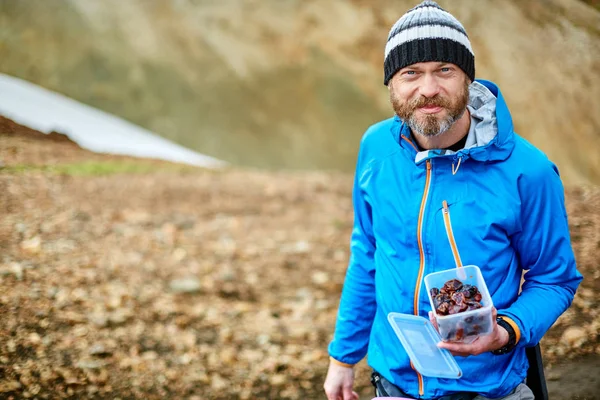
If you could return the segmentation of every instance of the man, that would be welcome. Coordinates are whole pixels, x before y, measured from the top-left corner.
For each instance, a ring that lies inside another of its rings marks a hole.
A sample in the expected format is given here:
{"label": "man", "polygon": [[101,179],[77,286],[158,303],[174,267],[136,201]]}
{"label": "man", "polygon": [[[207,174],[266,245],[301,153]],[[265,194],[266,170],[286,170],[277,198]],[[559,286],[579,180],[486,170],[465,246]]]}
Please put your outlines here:
{"label": "man", "polygon": [[[514,132],[510,114],[498,87],[489,81],[475,81],[474,54],[464,27],[455,18],[432,1],[424,1],[401,17],[391,29],[385,51],[384,78],[396,116],[370,127],[362,139],[357,165],[353,194],[355,221],[351,241],[351,257],[341,298],[334,337],[329,347],[331,360],[324,387],[329,400],[359,399],[352,389],[354,378],[352,367],[367,354],[381,395],[426,399],[534,399],[524,382],[528,366],[525,348],[536,345],[559,316],[569,307],[582,277],[576,269],[570,241],[562,185],[556,168],[542,153]],[[388,313],[396,312],[427,316],[431,309],[422,278],[432,272],[456,267],[471,264],[480,267],[497,311],[493,332],[469,344],[445,342],[440,346],[452,351],[464,375],[456,380],[424,377],[412,368],[408,357],[387,320]],[[521,293],[520,282],[523,271],[527,271]]]}

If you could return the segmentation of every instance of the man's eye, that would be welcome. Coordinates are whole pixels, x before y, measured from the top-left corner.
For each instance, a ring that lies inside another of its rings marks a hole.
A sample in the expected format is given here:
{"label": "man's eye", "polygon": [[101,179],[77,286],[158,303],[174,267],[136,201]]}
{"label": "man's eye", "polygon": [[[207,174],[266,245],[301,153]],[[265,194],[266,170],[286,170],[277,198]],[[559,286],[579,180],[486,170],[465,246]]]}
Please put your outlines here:
{"label": "man's eye", "polygon": [[448,67],[444,67],[440,69],[442,70],[440,71],[445,72],[449,72],[451,69]]}
{"label": "man's eye", "polygon": [[405,74],[410,75],[415,75],[416,73],[416,71],[406,71]]}

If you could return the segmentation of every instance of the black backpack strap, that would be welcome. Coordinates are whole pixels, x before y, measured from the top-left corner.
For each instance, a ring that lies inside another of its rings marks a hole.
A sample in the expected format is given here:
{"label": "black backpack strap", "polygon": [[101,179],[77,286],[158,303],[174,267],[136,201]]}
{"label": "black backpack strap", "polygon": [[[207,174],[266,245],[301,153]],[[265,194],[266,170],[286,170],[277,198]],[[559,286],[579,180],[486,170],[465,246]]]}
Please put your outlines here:
{"label": "black backpack strap", "polygon": [[375,389],[375,396],[378,397],[388,397],[389,395],[385,390],[381,381],[381,376],[378,372],[374,371],[373,371],[371,375],[371,382]]}
{"label": "black backpack strap", "polygon": [[526,380],[527,385],[532,391],[536,400],[548,400],[548,394],[544,372],[541,350],[539,343],[535,346],[526,348],[526,353],[529,363],[529,367]]}

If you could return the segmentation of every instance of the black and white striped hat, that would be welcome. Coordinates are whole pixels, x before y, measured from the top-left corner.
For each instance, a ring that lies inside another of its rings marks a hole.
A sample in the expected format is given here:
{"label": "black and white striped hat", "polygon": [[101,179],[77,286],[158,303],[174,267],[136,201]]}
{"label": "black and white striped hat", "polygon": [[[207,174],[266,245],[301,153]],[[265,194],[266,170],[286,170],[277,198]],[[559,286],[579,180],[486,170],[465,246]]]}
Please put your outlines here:
{"label": "black and white striped hat", "polygon": [[434,1],[426,0],[410,10],[399,19],[390,30],[385,50],[384,71],[384,82],[385,86],[397,71],[409,65],[420,62],[435,61],[448,62],[456,65],[464,71],[473,82],[475,75],[474,54],[466,32],[461,23],[452,15],[443,9]]}

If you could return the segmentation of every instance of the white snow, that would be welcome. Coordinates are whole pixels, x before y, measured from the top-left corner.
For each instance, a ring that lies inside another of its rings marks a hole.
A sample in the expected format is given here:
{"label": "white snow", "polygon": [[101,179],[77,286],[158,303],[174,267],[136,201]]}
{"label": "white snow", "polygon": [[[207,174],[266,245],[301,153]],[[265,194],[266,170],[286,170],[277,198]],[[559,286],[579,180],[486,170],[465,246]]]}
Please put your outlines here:
{"label": "white snow", "polygon": [[0,114],[20,124],[45,133],[53,131],[65,134],[80,146],[93,152],[126,155],[138,157],[159,159],[210,168],[225,166],[225,162],[199,153],[168,140],[125,120],[23,80],[0,73]]}

